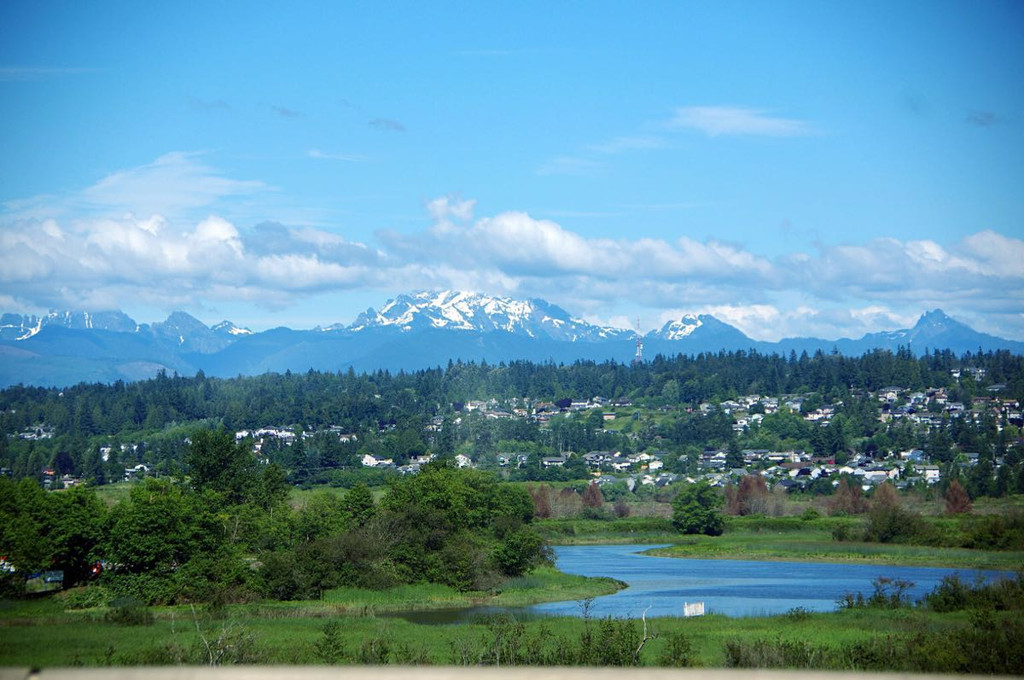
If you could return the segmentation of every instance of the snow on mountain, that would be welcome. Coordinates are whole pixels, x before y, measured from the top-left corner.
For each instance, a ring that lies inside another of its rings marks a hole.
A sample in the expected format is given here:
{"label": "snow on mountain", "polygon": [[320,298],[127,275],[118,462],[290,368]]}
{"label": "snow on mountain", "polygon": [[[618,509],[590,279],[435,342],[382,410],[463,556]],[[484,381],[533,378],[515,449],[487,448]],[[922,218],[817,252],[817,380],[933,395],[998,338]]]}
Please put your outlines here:
{"label": "snow on mountain", "polygon": [[701,316],[687,314],[680,319],[667,322],[657,331],[653,333],[653,337],[666,340],[680,340],[689,336],[696,330],[705,324]]}
{"label": "snow on mountain", "polygon": [[86,312],[82,311],[52,311],[45,315],[26,315],[7,313],[0,315],[0,340],[22,340],[30,338],[40,332],[44,327],[53,325],[71,329],[94,329],[121,332],[134,332],[139,329],[137,323],[121,311]]}
{"label": "snow on mountain", "polygon": [[406,332],[430,328],[482,332],[502,331],[516,335],[565,341],[595,341],[627,335],[629,331],[595,325],[571,316],[563,309],[540,299],[520,300],[461,291],[422,291],[407,295],[400,295],[390,300],[378,311],[371,308],[357,318],[347,330],[355,332],[371,328],[392,328]]}
{"label": "snow on mountain", "polygon": [[239,327],[232,322],[227,320],[225,320],[211,327],[211,329],[214,333],[236,337],[246,336],[255,334],[252,330],[244,327]]}

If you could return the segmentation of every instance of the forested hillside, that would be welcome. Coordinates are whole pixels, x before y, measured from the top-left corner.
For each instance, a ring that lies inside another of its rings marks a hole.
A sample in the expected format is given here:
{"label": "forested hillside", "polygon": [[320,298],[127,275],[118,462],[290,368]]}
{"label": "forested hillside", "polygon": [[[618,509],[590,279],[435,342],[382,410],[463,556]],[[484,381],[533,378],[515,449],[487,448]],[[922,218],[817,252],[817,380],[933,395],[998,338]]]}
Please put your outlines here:
{"label": "forested hillside", "polygon": [[427,455],[463,455],[478,466],[498,468],[514,453],[528,457],[512,467],[525,478],[586,476],[582,461],[572,456],[558,469],[541,469],[541,458],[574,451],[658,452],[670,470],[691,473],[702,450],[800,450],[841,460],[860,453],[875,456],[919,448],[936,464],[951,463],[958,454],[976,454],[991,465],[1005,463],[1012,470],[1020,463],[1013,446],[1020,436],[1020,403],[1024,396],[1024,358],[1005,352],[956,356],[944,351],[917,358],[907,352],[878,351],[856,358],[825,354],[781,356],[739,352],[663,358],[632,366],[614,362],[561,365],[522,362],[495,365],[453,363],[444,368],[413,372],[270,374],[251,378],[219,379],[162,375],[140,383],[83,384],[64,390],[16,387],[0,391],[0,467],[13,478],[29,477],[59,485],[62,478],[99,484],[124,478],[127,467],[151,474],[187,474],[188,438],[196,429],[221,428],[252,440],[260,461],[278,463],[295,483],[340,480],[368,455],[401,466]]}

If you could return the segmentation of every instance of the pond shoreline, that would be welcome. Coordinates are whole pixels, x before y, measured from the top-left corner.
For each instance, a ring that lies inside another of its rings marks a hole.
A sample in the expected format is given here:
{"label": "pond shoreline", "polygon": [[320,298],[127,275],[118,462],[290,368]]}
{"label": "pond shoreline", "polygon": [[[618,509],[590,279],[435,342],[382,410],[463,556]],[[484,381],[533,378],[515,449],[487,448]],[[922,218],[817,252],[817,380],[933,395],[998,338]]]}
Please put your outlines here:
{"label": "pond shoreline", "polygon": [[838,543],[826,544],[810,543],[805,547],[785,549],[755,546],[692,544],[677,543],[664,547],[654,547],[642,552],[650,556],[681,559],[789,562],[870,565],[889,567],[928,567],[954,569],[1004,571],[1010,573],[1019,572],[1024,564],[1024,553],[1017,551],[978,551],[963,549],[900,545],[886,546],[867,543]]}
{"label": "pond shoreline", "polygon": [[[647,545],[620,544],[597,546],[563,546],[557,549],[559,568],[568,573],[589,576],[607,574],[628,584],[626,589],[604,596],[509,607],[487,605],[472,607],[452,607],[428,611],[410,608],[385,614],[421,625],[451,625],[473,623],[505,614],[521,621],[554,617],[634,618],[684,618],[684,604],[707,603],[707,614],[722,614],[729,618],[772,617],[792,611],[824,613],[836,611],[844,597],[870,596],[881,583],[904,583],[908,603],[923,597],[957,569],[937,567],[813,562],[712,559],[657,560]],[[1001,578],[1001,572],[972,570],[963,577]],[[654,550],[671,547],[663,544]]]}

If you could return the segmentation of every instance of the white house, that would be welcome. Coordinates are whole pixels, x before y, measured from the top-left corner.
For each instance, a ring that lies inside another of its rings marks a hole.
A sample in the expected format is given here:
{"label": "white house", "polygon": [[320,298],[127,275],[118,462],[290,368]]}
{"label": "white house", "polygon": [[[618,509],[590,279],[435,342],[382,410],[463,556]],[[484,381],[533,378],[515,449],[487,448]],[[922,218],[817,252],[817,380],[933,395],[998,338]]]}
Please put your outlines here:
{"label": "white house", "polygon": [[941,479],[940,467],[936,466],[927,465],[929,466],[921,466],[917,468],[918,472],[923,475],[925,481],[929,484],[933,484],[938,483]]}

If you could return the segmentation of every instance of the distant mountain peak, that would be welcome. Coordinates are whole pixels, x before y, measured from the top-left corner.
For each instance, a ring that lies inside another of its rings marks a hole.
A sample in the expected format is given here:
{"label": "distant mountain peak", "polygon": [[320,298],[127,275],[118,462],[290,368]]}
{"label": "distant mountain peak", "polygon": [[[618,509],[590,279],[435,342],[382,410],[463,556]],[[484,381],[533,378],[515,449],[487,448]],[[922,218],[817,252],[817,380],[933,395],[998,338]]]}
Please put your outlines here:
{"label": "distant mountain peak", "polygon": [[[542,299],[521,300],[457,290],[437,290],[397,295],[378,310],[370,309],[349,326],[338,324],[313,331],[293,331],[281,328],[255,334],[226,320],[210,328],[188,313],[174,312],[161,322],[141,326],[121,312],[53,311],[43,315],[0,314],[0,384],[67,385],[82,381],[142,379],[168,369],[187,375],[200,369],[214,376],[251,375],[268,371],[415,369],[440,365],[452,359],[498,361],[523,359],[532,361],[627,360],[633,357],[635,332],[592,324]],[[1024,355],[1024,343],[979,333],[936,308],[922,315],[914,327],[868,334],[859,339],[788,338],[778,342],[756,341],[712,315],[686,314],[643,336],[645,356],[750,350],[781,354],[836,350],[851,357],[871,351],[910,348],[917,354],[942,349],[957,353],[1002,350]]]}
{"label": "distant mountain peak", "polygon": [[919,329],[929,327],[936,327],[965,326],[946,314],[943,310],[937,308],[923,313],[915,325],[914,329]]}
{"label": "distant mountain peak", "polygon": [[654,333],[655,337],[666,340],[679,340],[689,336],[705,323],[699,316],[691,314],[686,314],[677,320],[671,320],[665,323],[659,330]]}
{"label": "distant mountain peak", "polygon": [[389,328],[405,332],[428,329],[441,329],[480,332],[500,331],[530,337],[569,341],[594,341],[629,333],[623,330],[598,326],[569,315],[564,309],[540,299],[519,300],[507,297],[485,295],[473,292],[453,290],[431,290],[399,295],[389,300],[378,310],[371,308],[359,316],[348,329],[353,332],[371,328]]}
{"label": "distant mountain peak", "polygon": [[135,332],[139,328],[136,322],[119,310],[93,312],[77,311],[51,311],[44,315],[26,315],[7,313],[0,315],[0,339],[9,340],[25,340],[32,337],[48,326],[53,326],[79,330],[104,330],[118,332]]}
{"label": "distant mountain peak", "polygon": [[671,320],[665,323],[659,330],[648,333],[646,337],[656,340],[673,341],[683,341],[698,337],[704,339],[712,337],[719,337],[728,336],[735,341],[745,344],[752,342],[741,331],[709,314],[685,314],[677,320]]}
{"label": "distant mountain peak", "polygon": [[255,333],[247,327],[240,327],[228,320],[225,320],[211,327],[212,331],[219,334],[235,337],[252,335]]}

